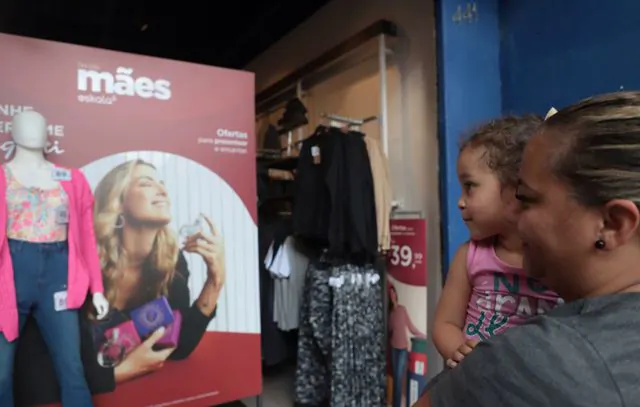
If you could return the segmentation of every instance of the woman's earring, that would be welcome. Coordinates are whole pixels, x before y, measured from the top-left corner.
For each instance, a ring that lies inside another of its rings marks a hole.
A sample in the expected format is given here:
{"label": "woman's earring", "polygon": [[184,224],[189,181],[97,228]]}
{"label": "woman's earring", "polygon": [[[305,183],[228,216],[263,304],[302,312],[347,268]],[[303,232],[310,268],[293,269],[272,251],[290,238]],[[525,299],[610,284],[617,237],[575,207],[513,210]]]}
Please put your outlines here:
{"label": "woman's earring", "polygon": [[119,229],[123,228],[125,224],[125,220],[122,214],[119,214],[117,218],[116,225],[115,223],[114,228]]}
{"label": "woman's earring", "polygon": [[606,244],[604,240],[600,239],[598,239],[597,241],[596,239],[595,245],[594,243],[595,248],[601,250],[605,248]]}

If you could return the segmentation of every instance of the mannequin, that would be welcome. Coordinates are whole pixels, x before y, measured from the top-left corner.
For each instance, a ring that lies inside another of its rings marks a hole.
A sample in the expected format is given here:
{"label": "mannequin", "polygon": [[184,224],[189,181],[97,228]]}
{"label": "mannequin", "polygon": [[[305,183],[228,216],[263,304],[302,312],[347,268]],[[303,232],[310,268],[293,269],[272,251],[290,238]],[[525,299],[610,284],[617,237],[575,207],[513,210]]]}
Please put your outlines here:
{"label": "mannequin", "polygon": [[12,136],[15,143],[15,155],[0,171],[0,286],[3,291],[0,295],[0,351],[0,406],[13,406],[12,371],[16,345],[20,331],[30,314],[35,318],[52,357],[61,390],[62,402],[65,407],[88,407],[93,406],[80,355],[79,310],[89,290],[98,320],[104,318],[109,311],[109,304],[103,294],[102,279],[93,230],[92,195],[87,181],[79,170],[62,168],[46,160],[44,150],[47,144],[47,122],[42,115],[34,111],[26,111],[15,116],[12,123]]}

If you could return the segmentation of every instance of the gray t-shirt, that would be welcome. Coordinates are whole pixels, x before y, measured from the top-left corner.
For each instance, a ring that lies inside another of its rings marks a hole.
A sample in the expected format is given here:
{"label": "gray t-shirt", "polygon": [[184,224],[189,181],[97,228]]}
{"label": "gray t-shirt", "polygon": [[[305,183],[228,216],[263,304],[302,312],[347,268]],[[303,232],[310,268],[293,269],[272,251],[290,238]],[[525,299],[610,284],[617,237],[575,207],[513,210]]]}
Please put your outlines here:
{"label": "gray t-shirt", "polygon": [[568,303],[529,323],[512,329],[481,344],[456,367],[437,376],[429,387],[429,394],[433,407],[627,407],[640,405],[640,293],[627,293]]}

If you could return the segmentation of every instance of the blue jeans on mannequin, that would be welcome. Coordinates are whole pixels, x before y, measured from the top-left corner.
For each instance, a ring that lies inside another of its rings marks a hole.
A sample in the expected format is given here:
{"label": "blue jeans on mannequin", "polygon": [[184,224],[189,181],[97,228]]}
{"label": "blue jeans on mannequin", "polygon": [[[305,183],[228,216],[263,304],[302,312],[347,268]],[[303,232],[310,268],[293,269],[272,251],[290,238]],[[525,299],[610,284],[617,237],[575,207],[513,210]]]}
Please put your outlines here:
{"label": "blue jeans on mannequin", "polygon": [[[80,351],[80,339],[78,310],[56,310],[54,302],[54,294],[67,289],[68,267],[68,257],[67,242],[45,243],[34,243],[9,239],[9,244],[13,266],[19,316],[19,327],[21,332],[28,317],[32,312],[51,355],[61,390],[62,404],[66,407],[93,407],[91,396],[85,377]],[[14,407],[13,394],[13,363],[18,339],[10,343],[0,332],[0,407]]]}
{"label": "blue jeans on mannequin", "polygon": [[393,384],[393,399],[392,407],[401,407],[402,401],[402,391],[404,380],[406,375],[408,359],[408,350],[404,349],[392,348],[392,362]]}

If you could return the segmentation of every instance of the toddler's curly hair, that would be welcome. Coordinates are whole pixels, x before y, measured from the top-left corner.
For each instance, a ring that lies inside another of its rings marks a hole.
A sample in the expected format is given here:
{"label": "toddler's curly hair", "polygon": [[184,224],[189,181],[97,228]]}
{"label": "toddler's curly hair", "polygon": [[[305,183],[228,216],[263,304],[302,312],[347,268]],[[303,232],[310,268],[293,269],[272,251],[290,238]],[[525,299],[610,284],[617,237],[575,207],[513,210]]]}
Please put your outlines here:
{"label": "toddler's curly hair", "polygon": [[486,149],[484,157],[489,168],[496,173],[503,186],[516,186],[524,149],[530,139],[542,125],[543,121],[542,117],[531,114],[530,115],[518,116],[511,115],[492,120],[479,126],[460,145],[460,152],[467,148],[473,148],[482,147]]}

